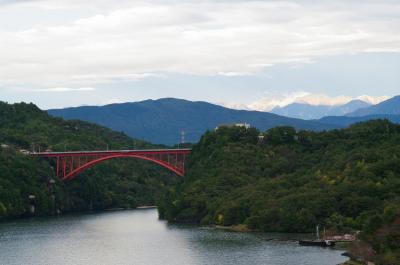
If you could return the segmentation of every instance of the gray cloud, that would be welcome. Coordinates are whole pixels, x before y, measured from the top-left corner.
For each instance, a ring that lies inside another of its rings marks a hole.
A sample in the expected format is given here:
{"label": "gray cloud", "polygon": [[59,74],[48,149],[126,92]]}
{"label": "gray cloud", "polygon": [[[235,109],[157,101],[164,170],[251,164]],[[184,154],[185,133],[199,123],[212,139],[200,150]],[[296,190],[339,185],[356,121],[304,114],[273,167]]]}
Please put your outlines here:
{"label": "gray cloud", "polygon": [[[156,75],[174,73],[202,75],[247,75],[256,73],[266,66],[283,63],[308,63],[317,57],[364,52],[400,52],[400,2],[387,0],[379,1],[359,0],[343,1],[247,1],[243,0],[231,1],[118,1],[100,0],[95,2],[71,1],[4,1],[0,3],[25,2],[23,6],[16,9],[9,9],[18,25],[23,7],[51,14],[56,9],[66,17],[76,9],[88,11],[79,18],[75,18],[62,24],[53,24],[51,19],[23,29],[13,30],[0,27],[0,82],[7,85],[40,84],[48,87],[59,86],[83,86],[120,80],[135,80]],[[35,22],[35,16],[28,18]]]}

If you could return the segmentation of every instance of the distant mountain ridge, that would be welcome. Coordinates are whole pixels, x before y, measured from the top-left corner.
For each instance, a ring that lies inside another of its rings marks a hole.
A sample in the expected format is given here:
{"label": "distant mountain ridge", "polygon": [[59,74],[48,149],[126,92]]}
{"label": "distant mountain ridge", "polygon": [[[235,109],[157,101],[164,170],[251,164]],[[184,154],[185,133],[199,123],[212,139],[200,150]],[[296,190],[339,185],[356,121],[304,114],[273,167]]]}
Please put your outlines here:
{"label": "distant mountain ridge", "polygon": [[[234,123],[248,123],[262,131],[278,126],[290,126],[300,129],[319,131],[346,127],[352,124],[373,119],[387,119],[395,123],[400,123],[400,115],[378,114],[351,117],[347,116],[328,116],[320,119],[306,120],[286,117],[266,112],[239,110],[232,109],[200,101],[194,102],[186,100],[170,98],[155,100],[147,100],[138,102],[115,104],[100,106],[85,106],[72,108],[47,110],[49,114],[71,120],[76,119],[96,123],[127,134],[132,137],[149,141],[153,143],[171,145],[179,143],[181,139],[181,132],[185,131],[185,142],[197,142],[205,131],[214,129],[221,124]],[[341,110],[350,109],[362,103],[356,102],[351,102]]]}
{"label": "distant mountain ridge", "polygon": [[400,115],[400,96],[396,96],[394,97],[389,99],[378,104],[368,107],[359,109],[347,114],[346,116],[357,117],[371,115],[380,115],[384,114],[389,115]]}
{"label": "distant mountain ridge", "polygon": [[329,116],[316,120],[317,121],[323,124],[331,124],[329,125],[334,126],[337,128],[344,128],[356,123],[365,122],[365,121],[374,120],[380,119],[381,120],[385,119],[391,121],[391,122],[396,124],[400,124],[400,115],[381,114],[377,114],[375,115],[371,115],[355,117],[345,116]]}
{"label": "distant mountain ridge", "polygon": [[306,119],[306,120],[317,119],[327,116],[342,116],[355,111],[359,109],[364,108],[371,106],[371,104],[361,100],[354,100],[342,105],[333,105],[335,106],[327,105],[313,105],[306,103],[293,103],[283,107],[276,107],[270,112],[279,115],[293,118]]}
{"label": "distant mountain ridge", "polygon": [[172,145],[177,144],[180,140],[182,130],[185,131],[187,142],[197,142],[203,133],[207,130],[213,129],[217,126],[224,123],[240,123],[247,122],[263,131],[276,126],[288,125],[300,129],[318,130],[327,129],[331,129],[334,127],[326,124],[321,124],[317,121],[309,121],[284,117],[278,115],[265,112],[238,110],[231,109],[205,102],[194,102],[180,99],[168,98],[156,100],[147,100],[139,102],[105,105],[107,106],[89,106],[61,109],[56,109],[48,110],[49,114],[67,119],[77,119],[96,123],[110,128],[117,131],[122,131],[131,136],[156,143]]}

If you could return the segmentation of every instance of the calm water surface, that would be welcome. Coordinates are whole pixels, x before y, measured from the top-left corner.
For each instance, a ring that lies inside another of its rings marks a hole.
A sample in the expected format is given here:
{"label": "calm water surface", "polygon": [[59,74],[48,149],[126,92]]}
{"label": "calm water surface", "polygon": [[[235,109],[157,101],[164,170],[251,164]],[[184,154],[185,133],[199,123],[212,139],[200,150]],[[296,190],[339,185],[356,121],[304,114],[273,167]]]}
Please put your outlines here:
{"label": "calm water surface", "polygon": [[346,261],[339,251],[310,247],[300,247],[294,242],[284,239],[270,241],[279,235],[263,234],[238,233],[205,228],[171,225],[157,219],[157,209],[148,209],[85,215],[68,216],[48,219],[31,219],[0,224],[0,264],[31,265],[104,265],[199,265],[262,265],[290,265],[294,264],[311,265],[333,265]]}

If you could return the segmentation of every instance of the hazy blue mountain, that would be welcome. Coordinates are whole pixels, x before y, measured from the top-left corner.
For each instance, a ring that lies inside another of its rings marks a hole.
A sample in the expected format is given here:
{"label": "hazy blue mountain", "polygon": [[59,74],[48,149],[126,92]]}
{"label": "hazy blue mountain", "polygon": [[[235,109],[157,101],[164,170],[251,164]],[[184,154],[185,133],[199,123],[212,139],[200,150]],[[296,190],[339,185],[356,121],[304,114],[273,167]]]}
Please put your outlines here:
{"label": "hazy blue mountain", "polygon": [[275,107],[271,112],[275,114],[284,116],[289,117],[309,120],[313,119],[317,119],[321,118],[325,116],[342,116],[349,113],[359,109],[370,106],[372,105],[361,100],[354,100],[342,105],[328,106],[330,105],[312,105],[304,103],[293,103],[288,105],[284,107]]}
{"label": "hazy blue mountain", "polygon": [[372,115],[383,114],[396,115],[400,115],[400,96],[396,96],[394,97],[375,105],[365,108],[363,108],[347,114],[347,116],[363,116]]}
{"label": "hazy blue mountain", "polygon": [[400,124],[400,115],[376,114],[378,115],[370,115],[357,117],[341,116],[330,116],[324,117],[318,120],[317,121],[324,124],[329,124],[338,128],[344,128],[355,123],[364,122],[364,121],[380,119],[385,119],[389,120],[394,123],[399,124]]}
{"label": "hazy blue mountain", "polygon": [[288,125],[296,128],[303,129],[317,130],[333,128],[333,126],[322,124],[317,121],[308,121],[284,117],[269,113],[263,112],[239,110],[235,110],[212,104],[205,102],[193,102],[185,100],[169,98],[155,100],[148,100],[140,102],[118,104],[114,104],[103,106],[86,106],[62,109],[55,109],[47,111],[52,115],[62,117],[66,119],[77,119],[92,122],[106,126],[117,131],[122,131],[131,136],[153,142],[172,145],[178,143],[180,139],[180,132],[185,130],[187,142],[197,142],[202,134],[208,129],[213,129],[220,124],[233,123],[249,123],[253,126],[263,130],[282,125]]}

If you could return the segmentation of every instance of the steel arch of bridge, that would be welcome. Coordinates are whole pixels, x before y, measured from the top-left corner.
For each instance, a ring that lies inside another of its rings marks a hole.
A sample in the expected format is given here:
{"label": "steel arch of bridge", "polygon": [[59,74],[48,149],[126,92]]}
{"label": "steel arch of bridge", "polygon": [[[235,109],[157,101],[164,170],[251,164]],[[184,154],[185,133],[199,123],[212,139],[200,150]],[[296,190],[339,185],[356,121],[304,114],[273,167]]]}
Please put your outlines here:
{"label": "steel arch of bridge", "polygon": [[71,180],[85,170],[95,165],[107,160],[119,158],[135,158],[153,162],[171,171],[180,176],[184,176],[185,172],[185,164],[187,157],[191,151],[190,149],[153,149],[149,150],[123,150],[101,151],[85,151],[63,152],[53,152],[31,153],[32,156],[47,158],[52,159],[56,159],[56,175],[63,180]]}

